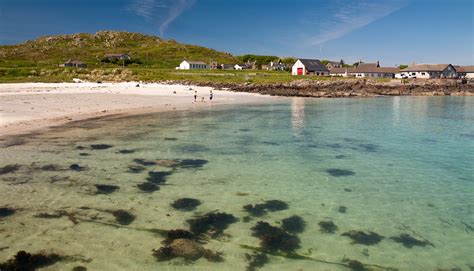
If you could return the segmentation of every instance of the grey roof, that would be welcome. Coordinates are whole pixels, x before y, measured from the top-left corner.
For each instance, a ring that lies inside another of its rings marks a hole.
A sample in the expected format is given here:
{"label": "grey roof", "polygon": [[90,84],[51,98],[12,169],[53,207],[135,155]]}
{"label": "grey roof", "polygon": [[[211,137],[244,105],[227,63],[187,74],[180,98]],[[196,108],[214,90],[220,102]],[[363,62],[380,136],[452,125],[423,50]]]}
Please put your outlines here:
{"label": "grey roof", "polygon": [[197,61],[183,60],[189,63],[189,64],[193,64],[208,65],[204,62],[200,61]]}
{"label": "grey roof", "polygon": [[436,72],[441,72],[445,70],[450,64],[419,64],[417,65],[413,65],[409,67],[402,70],[404,72],[427,72],[431,71]]}
{"label": "grey roof", "polygon": [[321,63],[320,60],[314,59],[299,59],[303,64],[306,68],[306,70],[311,72],[314,71],[320,71],[329,72],[329,71],[326,66]]}

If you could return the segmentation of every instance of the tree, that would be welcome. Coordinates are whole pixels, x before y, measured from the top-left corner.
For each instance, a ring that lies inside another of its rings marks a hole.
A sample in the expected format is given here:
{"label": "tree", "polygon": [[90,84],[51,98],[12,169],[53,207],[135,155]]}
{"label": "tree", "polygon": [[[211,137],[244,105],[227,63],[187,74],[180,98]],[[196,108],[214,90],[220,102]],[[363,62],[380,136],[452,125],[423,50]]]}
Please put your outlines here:
{"label": "tree", "polygon": [[403,69],[408,68],[408,65],[402,64],[398,66],[399,69]]}

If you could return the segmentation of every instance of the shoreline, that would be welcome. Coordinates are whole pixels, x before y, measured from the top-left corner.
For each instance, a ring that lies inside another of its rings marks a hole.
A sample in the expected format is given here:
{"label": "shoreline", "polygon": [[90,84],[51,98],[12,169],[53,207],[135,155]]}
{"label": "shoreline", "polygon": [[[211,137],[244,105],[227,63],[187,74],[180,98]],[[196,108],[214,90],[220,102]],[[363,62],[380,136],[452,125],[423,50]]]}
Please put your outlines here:
{"label": "shoreline", "polygon": [[[181,110],[196,110],[211,106],[216,106],[228,104],[246,104],[262,102],[285,97],[334,98],[365,98],[389,96],[474,96],[474,84],[461,84],[451,81],[411,81],[406,84],[397,84],[392,81],[384,83],[370,80],[349,80],[319,81],[301,80],[288,83],[262,84],[242,83],[215,83],[209,82],[203,83],[188,81],[166,81],[155,83],[121,82],[115,83],[108,82],[99,84],[90,82],[78,83],[6,83],[0,84],[0,101],[1,105],[0,114],[0,138],[23,134],[76,121],[115,115],[125,116]],[[213,103],[208,102],[211,89],[215,96]],[[194,91],[198,91],[198,101],[194,104],[193,99]],[[200,101],[204,96],[204,102]]]}
{"label": "shoreline", "polygon": [[[98,117],[135,115],[183,110],[198,110],[221,105],[236,104],[246,104],[262,102],[278,98],[264,95],[217,90],[210,87],[183,85],[141,84],[135,82],[129,83],[106,83],[102,84],[90,83],[30,83],[0,84],[0,102],[1,106],[0,115],[0,138],[24,134],[76,121],[81,121]],[[194,91],[198,92],[198,101],[194,104],[193,99]],[[213,91],[214,97],[212,104],[209,100],[210,89]],[[204,96],[204,102],[200,101]],[[141,87],[136,87],[137,83]]]}

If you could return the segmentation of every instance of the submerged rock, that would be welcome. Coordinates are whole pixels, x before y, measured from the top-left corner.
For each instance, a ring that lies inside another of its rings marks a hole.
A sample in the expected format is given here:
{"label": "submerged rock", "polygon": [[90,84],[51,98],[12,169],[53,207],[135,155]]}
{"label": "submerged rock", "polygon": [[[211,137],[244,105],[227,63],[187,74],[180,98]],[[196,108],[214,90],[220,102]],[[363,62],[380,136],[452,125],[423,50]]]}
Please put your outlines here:
{"label": "submerged rock", "polygon": [[94,150],[103,150],[108,149],[113,147],[112,145],[104,144],[93,144],[89,146]]}
{"label": "submerged rock", "polygon": [[83,167],[78,164],[71,164],[69,168],[74,171],[81,171],[85,170],[85,167]]}
{"label": "submerged rock", "polygon": [[393,237],[389,238],[395,241],[395,242],[400,243],[407,248],[411,248],[415,246],[425,247],[426,245],[434,246],[432,243],[427,240],[419,240],[413,237],[408,234],[403,233],[398,236]]}
{"label": "submerged rock", "polygon": [[273,226],[266,222],[260,221],[253,228],[252,226],[253,235],[261,240],[261,246],[264,250],[273,251],[278,251],[278,250],[289,253],[293,252],[300,247],[300,239],[295,235],[290,234],[280,228]]}
{"label": "submerged rock", "polygon": [[355,175],[355,172],[351,171],[352,170],[339,169],[335,168],[331,168],[326,170],[327,173],[334,177],[342,177]]}
{"label": "submerged rock", "polygon": [[110,194],[120,189],[120,187],[115,185],[114,185],[96,184],[95,186],[97,190],[96,193],[97,194]]}
{"label": "submerged rock", "polygon": [[153,256],[159,261],[167,261],[177,257],[180,257],[191,261],[195,261],[203,257],[212,262],[222,261],[222,253],[218,252],[214,252],[210,250],[206,249],[195,241],[190,239],[175,239],[167,246],[162,247],[157,250],[153,250]]}
{"label": "submerged rock", "polygon": [[0,263],[0,270],[4,271],[33,271],[45,267],[52,265],[62,260],[65,258],[57,254],[31,254],[24,251],[19,251],[13,258],[3,263]]}
{"label": "submerged rock", "polygon": [[304,231],[306,226],[306,222],[299,216],[295,215],[288,218],[282,220],[282,229],[290,233],[300,233]]}
{"label": "submerged rock", "polygon": [[15,172],[21,168],[21,166],[17,164],[10,164],[12,165],[7,165],[3,167],[0,167],[0,175],[11,173]]}
{"label": "submerged rock", "polygon": [[376,233],[369,231],[370,232],[357,231],[353,230],[342,234],[342,236],[346,236],[352,239],[354,244],[373,245],[374,245],[380,242],[380,241],[386,237],[384,237]]}
{"label": "submerged rock", "polygon": [[326,233],[333,233],[339,228],[331,221],[321,221],[317,224],[320,226],[320,231]]}
{"label": "submerged rock", "polygon": [[1,207],[0,210],[0,218],[2,218],[13,215],[14,213],[15,215],[16,210],[12,208],[6,207]]}
{"label": "submerged rock", "polygon": [[183,211],[191,211],[195,210],[197,206],[201,205],[201,201],[196,199],[190,198],[182,198],[173,202],[171,205],[174,208]]}
{"label": "submerged rock", "polygon": [[200,216],[196,218],[187,220],[190,225],[190,231],[194,233],[195,235],[208,234],[212,236],[217,236],[223,233],[224,230],[231,224],[237,222],[237,218],[230,214],[224,213],[207,213],[206,215]]}
{"label": "submerged rock", "polygon": [[338,212],[342,213],[346,213],[347,209],[347,207],[345,206],[341,206],[338,208]]}
{"label": "submerged rock", "polygon": [[160,190],[160,187],[150,182],[145,182],[143,183],[137,185],[137,186],[141,191],[150,193],[153,192]]}

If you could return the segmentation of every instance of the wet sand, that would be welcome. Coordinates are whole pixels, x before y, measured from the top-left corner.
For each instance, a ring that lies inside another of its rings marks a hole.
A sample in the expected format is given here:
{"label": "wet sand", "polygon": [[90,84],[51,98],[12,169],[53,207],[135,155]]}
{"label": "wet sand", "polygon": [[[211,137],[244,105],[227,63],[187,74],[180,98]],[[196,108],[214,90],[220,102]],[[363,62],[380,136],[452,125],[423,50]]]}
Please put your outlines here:
{"label": "wet sand", "polygon": [[[186,86],[182,85],[140,84],[136,82],[126,83],[34,83],[0,84],[0,136],[19,134],[51,126],[60,125],[68,122],[116,114],[136,114],[165,111],[198,109],[216,105],[261,102],[278,98],[256,94],[214,90],[209,87]],[[212,104],[209,100],[210,90],[214,93]],[[194,91],[197,91],[198,99],[194,104]]]}

